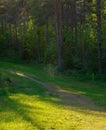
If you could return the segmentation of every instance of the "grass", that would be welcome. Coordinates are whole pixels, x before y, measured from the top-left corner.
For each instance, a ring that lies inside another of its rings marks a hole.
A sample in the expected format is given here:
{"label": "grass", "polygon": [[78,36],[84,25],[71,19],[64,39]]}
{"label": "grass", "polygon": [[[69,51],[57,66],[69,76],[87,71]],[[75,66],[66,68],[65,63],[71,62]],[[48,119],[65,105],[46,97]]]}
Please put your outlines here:
{"label": "grass", "polygon": [[[8,88],[6,89],[7,94],[1,94],[0,97],[0,130],[105,130],[106,128],[106,112],[105,114],[106,106],[106,83],[105,81],[97,80],[92,81],[92,79],[90,80],[81,80],[80,76],[77,77],[73,75],[68,75],[58,74],[54,73],[53,69],[50,65],[46,67],[42,65],[26,64],[22,64],[3,61],[1,61],[0,64],[0,73],[2,73],[4,79],[8,78],[9,76],[10,80],[11,78],[12,84],[6,84],[5,82],[4,87]],[[30,80],[25,77],[21,75],[17,75],[8,71],[11,71],[9,70],[23,74],[28,74],[34,76],[36,76],[36,79],[42,82],[48,82],[53,84],[59,88],[66,90],[77,95],[87,97],[91,99],[95,105],[95,107],[91,108],[84,106],[81,104],[77,104],[77,103],[70,99],[70,104],[66,104],[59,96],[52,93],[48,95],[46,94],[47,90],[47,89],[37,82]]]}

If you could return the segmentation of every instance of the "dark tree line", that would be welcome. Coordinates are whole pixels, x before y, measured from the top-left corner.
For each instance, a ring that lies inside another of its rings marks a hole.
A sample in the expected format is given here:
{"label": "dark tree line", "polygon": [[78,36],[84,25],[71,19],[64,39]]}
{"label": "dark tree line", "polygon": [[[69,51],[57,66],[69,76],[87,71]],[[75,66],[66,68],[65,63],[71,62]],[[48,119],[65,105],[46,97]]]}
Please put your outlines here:
{"label": "dark tree line", "polygon": [[106,4],[105,0],[50,0],[13,0],[0,0],[0,56],[3,57],[11,57],[9,58],[16,57],[21,59],[19,60],[34,60],[39,63],[54,64],[58,65],[58,70],[61,71],[65,69],[75,70],[88,71],[92,71],[102,73],[106,72],[105,65],[106,67],[106,36],[105,38],[106,30]]}

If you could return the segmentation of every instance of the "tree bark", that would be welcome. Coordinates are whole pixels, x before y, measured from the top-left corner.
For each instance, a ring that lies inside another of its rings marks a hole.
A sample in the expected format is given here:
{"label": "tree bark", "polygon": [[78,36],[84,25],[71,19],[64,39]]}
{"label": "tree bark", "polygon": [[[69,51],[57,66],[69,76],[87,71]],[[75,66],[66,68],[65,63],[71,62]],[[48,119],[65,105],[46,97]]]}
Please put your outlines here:
{"label": "tree bark", "polygon": [[58,70],[61,71],[62,71],[63,67],[62,60],[62,45],[63,41],[62,36],[62,8],[61,1],[59,0],[54,0],[55,11],[56,21],[56,28],[57,38],[58,52]]}
{"label": "tree bark", "polygon": [[87,68],[86,59],[85,46],[85,32],[84,34],[85,21],[86,17],[85,19],[86,16],[85,15],[86,1],[84,0],[83,0],[82,11],[82,21],[81,22],[82,26],[81,24],[82,36],[82,59],[83,69],[85,70]]}
{"label": "tree bark", "polygon": [[102,73],[102,54],[101,41],[102,40],[101,35],[101,0],[96,0],[96,4],[97,8],[96,6],[97,10],[96,8],[97,12],[97,33],[98,47],[98,72],[101,73]]}
{"label": "tree bark", "polygon": [[77,22],[77,13],[76,0],[74,0],[73,3],[73,8],[74,12],[73,10],[74,14],[73,12],[74,17],[73,15],[74,27],[74,34],[75,38],[74,36],[75,40],[75,56],[78,57],[78,35]]}

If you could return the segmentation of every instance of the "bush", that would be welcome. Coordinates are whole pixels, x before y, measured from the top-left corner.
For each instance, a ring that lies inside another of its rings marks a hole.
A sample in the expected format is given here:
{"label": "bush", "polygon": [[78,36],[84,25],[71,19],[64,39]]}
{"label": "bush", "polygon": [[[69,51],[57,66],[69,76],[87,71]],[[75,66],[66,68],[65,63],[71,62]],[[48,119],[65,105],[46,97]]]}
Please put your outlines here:
{"label": "bush", "polygon": [[12,88],[12,80],[10,78],[2,76],[4,75],[2,74],[0,74],[0,96],[6,96],[10,93],[8,92],[11,92]]}

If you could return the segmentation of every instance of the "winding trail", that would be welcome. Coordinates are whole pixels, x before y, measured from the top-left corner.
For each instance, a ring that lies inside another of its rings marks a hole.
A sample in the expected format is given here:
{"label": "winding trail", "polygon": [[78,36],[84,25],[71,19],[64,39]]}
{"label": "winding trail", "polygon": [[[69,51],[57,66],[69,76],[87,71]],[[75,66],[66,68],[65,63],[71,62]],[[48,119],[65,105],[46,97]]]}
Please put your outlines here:
{"label": "winding trail", "polygon": [[51,84],[43,82],[39,80],[38,80],[36,75],[27,74],[25,73],[21,73],[16,71],[10,70],[6,70],[2,69],[5,71],[9,72],[9,73],[17,75],[21,77],[27,78],[27,79],[37,83],[41,85],[46,89],[47,89],[46,94],[45,92],[45,96],[47,96],[51,93],[57,95],[60,99],[61,97],[61,99],[65,104],[70,105],[71,105],[73,101],[74,104],[78,104],[80,105],[91,109],[95,109],[96,107],[94,103],[93,104],[92,100],[86,97],[81,95],[75,94],[69,91],[57,88],[56,85]]}

